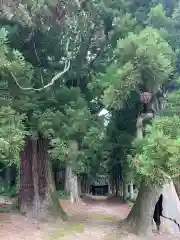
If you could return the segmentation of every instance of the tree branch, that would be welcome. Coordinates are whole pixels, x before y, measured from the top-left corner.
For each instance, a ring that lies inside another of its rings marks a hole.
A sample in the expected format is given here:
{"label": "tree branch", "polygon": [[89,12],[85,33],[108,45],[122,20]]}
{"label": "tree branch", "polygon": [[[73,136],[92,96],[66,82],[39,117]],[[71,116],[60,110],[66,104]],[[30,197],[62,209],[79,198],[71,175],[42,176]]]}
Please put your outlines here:
{"label": "tree branch", "polygon": [[11,71],[10,73],[16,84],[21,90],[28,90],[41,91],[53,85],[55,82],[56,81],[61,77],[69,70],[70,66],[69,54],[68,49],[69,45],[69,41],[67,41],[66,49],[67,55],[67,60],[65,61],[65,65],[63,71],[54,76],[50,82],[44,86],[40,88],[28,88],[21,86],[19,82],[17,80],[13,73]]}
{"label": "tree branch", "polygon": [[154,117],[153,113],[148,113],[144,114],[141,114],[137,119],[136,127],[137,131],[137,138],[141,138],[139,139],[143,138],[143,122],[146,120],[152,119]]}
{"label": "tree branch", "polygon": [[10,73],[16,84],[21,90],[28,90],[41,91],[53,85],[55,82],[56,81],[69,70],[70,66],[70,62],[68,59],[65,64],[64,70],[53,77],[51,81],[46,85],[41,88],[26,88],[21,86],[12,72],[10,72]]}

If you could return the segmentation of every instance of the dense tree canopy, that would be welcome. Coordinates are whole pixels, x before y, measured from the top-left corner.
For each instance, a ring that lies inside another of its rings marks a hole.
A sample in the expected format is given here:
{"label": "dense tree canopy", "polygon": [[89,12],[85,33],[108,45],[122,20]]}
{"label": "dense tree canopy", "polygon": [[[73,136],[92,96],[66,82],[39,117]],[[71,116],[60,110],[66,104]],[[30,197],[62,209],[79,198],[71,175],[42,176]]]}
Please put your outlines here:
{"label": "dense tree canopy", "polygon": [[[137,180],[146,182],[149,186],[161,186],[169,177],[174,178],[179,176],[179,125],[179,103],[180,37],[179,1],[140,1],[108,1],[104,0],[98,1],[29,1],[13,1],[9,0],[0,4],[0,50],[1,54],[0,65],[0,161],[6,164],[15,164],[21,167],[20,181],[24,183],[20,189],[21,209],[26,212],[25,205],[30,205],[24,195],[29,196],[31,204],[39,198],[46,199],[55,199],[51,185],[51,164],[62,167],[71,168],[71,173],[75,177],[80,174],[86,174],[91,181],[101,174],[108,174],[113,178],[120,178],[125,181]],[[138,117],[141,117],[142,128],[144,139],[136,139]],[[33,193],[28,190],[28,195],[24,190],[28,179],[23,171],[29,174],[29,178],[34,179],[30,183]],[[142,102],[142,95],[145,91],[150,93],[151,99],[147,104]],[[105,116],[99,116],[100,111],[105,108],[109,111],[108,123]],[[147,114],[150,121],[147,129],[143,123]],[[25,163],[26,159],[30,159],[28,168]],[[168,93],[166,104],[164,93]]]}

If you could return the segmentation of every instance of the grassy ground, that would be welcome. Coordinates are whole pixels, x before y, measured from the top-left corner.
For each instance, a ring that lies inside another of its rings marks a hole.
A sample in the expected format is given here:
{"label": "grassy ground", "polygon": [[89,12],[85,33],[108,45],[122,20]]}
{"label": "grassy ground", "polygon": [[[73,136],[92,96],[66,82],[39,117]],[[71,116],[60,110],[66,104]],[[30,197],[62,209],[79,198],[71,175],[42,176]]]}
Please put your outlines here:
{"label": "grassy ground", "polygon": [[[119,224],[121,219],[125,218],[129,214],[130,206],[127,204],[123,204],[117,199],[103,199],[101,198],[96,201],[90,198],[86,198],[84,203],[82,202],[78,204],[72,204],[66,200],[61,200],[61,205],[68,214],[69,218],[67,222],[63,222],[60,220],[56,220],[46,223],[37,224],[36,222],[33,222],[17,213],[0,212],[0,239],[5,240],[61,240],[129,240],[141,240],[133,235],[128,235],[125,233],[120,232]],[[180,238],[169,236],[155,236],[151,239],[143,238],[149,240],[163,240],[180,239]]]}

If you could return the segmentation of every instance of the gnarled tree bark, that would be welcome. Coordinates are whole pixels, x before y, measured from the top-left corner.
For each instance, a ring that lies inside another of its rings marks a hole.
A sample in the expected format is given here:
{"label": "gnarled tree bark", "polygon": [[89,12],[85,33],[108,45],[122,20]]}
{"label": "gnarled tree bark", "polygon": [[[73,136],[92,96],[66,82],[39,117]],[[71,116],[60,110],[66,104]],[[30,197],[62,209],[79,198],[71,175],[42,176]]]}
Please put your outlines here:
{"label": "gnarled tree bark", "polygon": [[154,208],[159,196],[159,191],[155,190],[156,189],[149,187],[151,186],[146,186],[142,181],[139,193],[135,203],[130,213],[127,218],[123,223],[127,231],[131,232],[137,235],[140,235],[147,236],[152,234],[152,222],[153,218]]}
{"label": "gnarled tree bark", "polygon": [[25,148],[21,155],[20,176],[20,181],[19,204],[20,212],[25,214],[28,216],[36,218],[38,220],[46,220],[51,216],[61,217],[62,219],[66,219],[66,215],[63,211],[59,203],[56,193],[54,181],[52,174],[52,170],[48,155],[47,148],[48,150],[48,144],[47,140],[41,139],[40,138],[36,140],[32,139],[27,139]]}

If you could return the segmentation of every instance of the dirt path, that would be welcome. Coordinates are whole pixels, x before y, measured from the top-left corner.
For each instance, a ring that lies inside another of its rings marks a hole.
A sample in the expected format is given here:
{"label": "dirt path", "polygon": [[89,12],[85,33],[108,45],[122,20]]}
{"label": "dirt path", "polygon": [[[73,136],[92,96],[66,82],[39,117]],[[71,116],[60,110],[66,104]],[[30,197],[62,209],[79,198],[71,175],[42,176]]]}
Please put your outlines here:
{"label": "dirt path", "polygon": [[[71,204],[67,201],[61,201],[61,205],[67,212],[69,216],[69,220],[68,223],[62,223],[61,221],[57,221],[52,223],[45,223],[38,225],[34,222],[27,220],[25,217],[15,214],[0,213],[0,239],[3,240],[54,240],[62,239],[63,240],[118,240],[122,239],[119,232],[118,225],[120,221],[128,215],[130,208],[128,205],[119,203],[118,199],[111,199],[107,201],[100,199],[97,202],[89,198],[85,198],[85,203],[75,204]],[[155,236],[150,240],[163,240],[180,239],[175,237],[162,235],[163,236]],[[137,240],[134,236],[130,237],[125,237],[126,240]]]}
{"label": "dirt path", "polygon": [[[90,198],[85,199],[86,206],[72,205],[66,201],[61,203],[68,212],[68,208],[76,219],[80,216],[84,216],[87,218],[84,222],[84,232],[80,234],[74,235],[74,239],[91,240],[93,236],[93,240],[119,240],[123,239],[130,240],[140,240],[134,236],[126,236],[126,235],[122,237],[122,235],[119,231],[119,223],[122,219],[126,218],[130,210],[130,205],[120,203],[118,199],[113,198],[108,201],[100,200],[94,201]],[[150,240],[176,240],[180,239],[180,236],[176,236],[166,235],[155,235],[149,239],[145,237],[145,239]],[[66,240],[71,239],[67,237]],[[90,221],[92,217],[92,222]]]}

